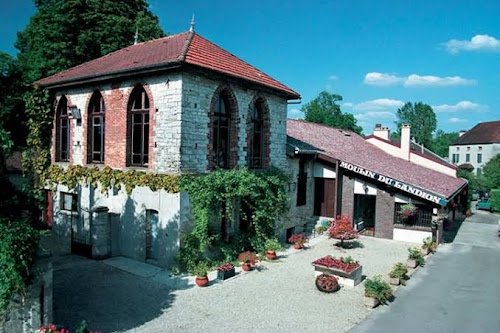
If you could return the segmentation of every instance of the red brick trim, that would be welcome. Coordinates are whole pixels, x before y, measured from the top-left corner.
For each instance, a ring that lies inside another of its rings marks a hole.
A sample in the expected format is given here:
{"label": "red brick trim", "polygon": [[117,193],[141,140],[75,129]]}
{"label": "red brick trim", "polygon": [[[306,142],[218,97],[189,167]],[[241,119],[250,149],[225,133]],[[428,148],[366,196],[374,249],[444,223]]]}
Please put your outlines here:
{"label": "red brick trim", "polygon": [[247,153],[246,160],[247,166],[250,166],[249,154],[251,142],[250,123],[251,125],[251,115],[252,109],[255,103],[260,102],[263,109],[263,124],[262,163],[262,168],[265,169],[269,168],[270,164],[270,130],[271,126],[270,117],[270,111],[267,102],[265,98],[257,94],[252,99],[248,106],[246,124],[246,145],[245,149]]}
{"label": "red brick trim", "polygon": [[148,169],[154,169],[154,155],[155,135],[154,137],[155,129],[155,122],[156,110],[154,104],[154,100],[152,92],[148,84],[144,82],[138,81],[138,82],[130,86],[124,96],[124,109],[126,113],[126,145],[125,149],[126,153],[126,160],[125,162],[128,167],[130,164],[130,144],[131,136],[129,109],[130,96],[133,90],[138,86],[143,88],[149,100],[149,128],[148,151]]}
{"label": "red brick trim", "polygon": [[211,170],[215,169],[215,165],[213,161],[213,157],[214,151],[212,141],[213,143],[213,127],[212,125],[213,111],[216,101],[216,96],[219,94],[224,94],[229,104],[230,112],[230,128],[229,132],[230,137],[229,150],[229,168],[234,168],[238,166],[238,157],[239,125],[240,120],[239,119],[238,105],[236,97],[232,89],[227,83],[222,83],[214,92],[210,104],[208,126],[208,142],[207,149],[208,153],[207,158],[207,169]]}

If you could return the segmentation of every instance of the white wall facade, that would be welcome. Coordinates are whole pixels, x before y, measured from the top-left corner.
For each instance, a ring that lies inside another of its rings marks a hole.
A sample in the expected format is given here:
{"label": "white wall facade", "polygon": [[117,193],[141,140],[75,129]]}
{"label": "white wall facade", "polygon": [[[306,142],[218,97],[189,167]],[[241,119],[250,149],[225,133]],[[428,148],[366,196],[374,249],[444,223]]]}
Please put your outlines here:
{"label": "white wall facade", "polygon": [[[500,143],[489,143],[487,144],[456,145],[451,145],[449,148],[449,161],[458,166],[462,164],[467,163],[471,164],[474,168],[473,172],[479,175],[487,162],[500,153]],[[481,154],[481,160],[479,163],[478,154]],[[467,161],[467,155],[469,155],[469,161]]]}

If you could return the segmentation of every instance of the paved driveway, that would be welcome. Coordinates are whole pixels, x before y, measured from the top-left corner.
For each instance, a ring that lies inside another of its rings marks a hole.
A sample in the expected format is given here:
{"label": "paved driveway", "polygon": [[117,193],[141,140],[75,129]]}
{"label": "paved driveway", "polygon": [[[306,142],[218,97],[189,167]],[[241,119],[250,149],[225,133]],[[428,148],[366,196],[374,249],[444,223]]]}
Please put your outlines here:
{"label": "paved driveway", "polygon": [[498,222],[500,216],[480,211],[463,222],[453,242],[439,247],[438,253],[430,259],[426,267],[417,271],[408,283],[408,287],[398,289],[395,302],[374,312],[361,324],[349,332],[355,333],[400,332],[410,333],[415,332],[447,332],[496,333],[500,332],[500,237],[498,237]]}
{"label": "paved driveway", "polygon": [[130,263],[126,260],[115,260],[108,263],[73,257],[63,258],[63,263],[57,264],[54,276],[54,289],[55,322],[68,328],[74,328],[82,318],[88,321],[91,329],[99,329],[105,332],[125,331],[130,332],[286,332],[345,332],[365,318],[371,312],[363,304],[363,284],[353,288],[345,288],[334,294],[323,294],[314,287],[314,272],[310,262],[329,253],[338,256],[350,255],[363,264],[363,274],[369,276],[380,274],[385,276],[396,261],[405,261],[410,244],[368,237],[360,237],[361,247],[342,251],[333,246],[333,241],[325,238],[316,238],[309,249],[300,251],[290,250],[277,262],[262,264],[259,269],[248,273],[241,273],[234,278],[220,283],[212,282],[208,288],[193,287],[193,279],[184,277],[171,278],[166,271],[156,272],[137,262]]}

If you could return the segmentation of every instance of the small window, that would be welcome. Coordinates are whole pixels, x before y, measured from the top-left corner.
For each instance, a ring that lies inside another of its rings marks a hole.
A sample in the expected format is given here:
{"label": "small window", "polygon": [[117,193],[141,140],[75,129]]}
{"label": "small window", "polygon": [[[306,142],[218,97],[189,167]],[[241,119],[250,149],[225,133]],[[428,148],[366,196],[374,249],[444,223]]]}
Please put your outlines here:
{"label": "small window", "polygon": [[307,202],[307,174],[305,171],[305,161],[301,158],[299,161],[299,171],[297,185],[297,197],[296,206],[301,206],[306,204]]}
{"label": "small window", "polygon": [[482,168],[477,168],[477,176],[480,176],[482,173]]}
{"label": "small window", "polygon": [[477,163],[482,163],[482,155],[483,154],[479,153],[477,155]]}
{"label": "small window", "polygon": [[470,146],[468,146],[466,150],[469,151],[470,151]]}
{"label": "small window", "polygon": [[482,151],[482,146],[479,146],[478,149],[478,151]]}
{"label": "small window", "polygon": [[466,155],[466,162],[470,162],[470,155],[468,152]]}
{"label": "small window", "polygon": [[61,210],[68,211],[77,211],[77,201],[78,197],[77,194],[61,192]]}
{"label": "small window", "polygon": [[459,151],[459,148],[461,147],[456,147],[456,151]]}

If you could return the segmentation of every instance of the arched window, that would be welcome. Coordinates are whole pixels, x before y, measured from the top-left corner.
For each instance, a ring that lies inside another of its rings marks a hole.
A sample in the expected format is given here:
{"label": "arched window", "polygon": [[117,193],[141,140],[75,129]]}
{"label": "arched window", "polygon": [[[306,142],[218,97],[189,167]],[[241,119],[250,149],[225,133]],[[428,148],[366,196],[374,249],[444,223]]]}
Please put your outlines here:
{"label": "arched window", "polygon": [[142,86],[136,86],[131,93],[128,105],[128,140],[127,144],[128,156],[128,165],[137,166],[148,166],[149,154],[149,108],[150,106],[148,97],[145,90]]}
{"label": "arched window", "polygon": [[216,168],[224,168],[226,169],[230,167],[229,159],[230,157],[230,128],[231,124],[230,109],[227,97],[223,92],[217,94],[213,110],[212,119],[212,123],[213,135],[212,140],[213,158],[213,162]]}
{"label": "arched window", "polygon": [[68,107],[67,98],[64,96],[62,96],[59,101],[58,106],[56,112],[56,161],[65,162],[69,161],[70,149],[70,124],[68,114]]}
{"label": "arched window", "polygon": [[250,114],[249,129],[248,136],[249,134],[248,157],[248,168],[261,168],[263,165],[263,133],[264,129],[263,118],[263,109],[262,100],[258,99],[251,107]]}
{"label": "arched window", "polygon": [[88,113],[88,148],[87,153],[88,163],[104,163],[105,141],[105,105],[103,97],[99,91],[95,91],[92,96],[89,104]]}

